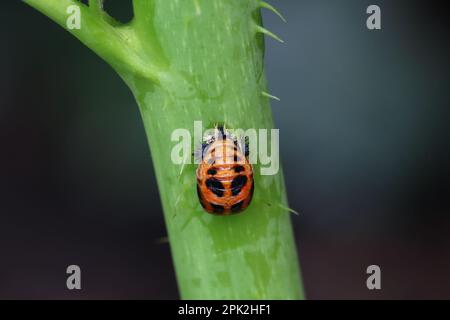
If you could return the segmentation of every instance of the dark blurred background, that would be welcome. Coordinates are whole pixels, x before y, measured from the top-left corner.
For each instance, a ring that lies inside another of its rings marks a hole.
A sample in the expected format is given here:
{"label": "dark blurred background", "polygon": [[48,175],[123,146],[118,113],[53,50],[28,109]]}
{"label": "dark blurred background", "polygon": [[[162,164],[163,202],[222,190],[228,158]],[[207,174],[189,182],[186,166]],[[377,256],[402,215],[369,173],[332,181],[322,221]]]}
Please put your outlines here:
{"label": "dark blurred background", "polygon": [[[448,11],[438,1],[356,1],[285,0],[272,2],[289,20],[285,25],[271,13],[263,12],[266,26],[284,38],[286,46],[267,39],[266,65],[271,92],[283,100],[272,103],[276,124],[281,130],[281,150],[291,206],[302,214],[293,220],[307,296],[311,299],[450,298],[450,120]],[[160,241],[166,234],[150,156],[138,109],[130,92],[110,67],[57,25],[19,1],[4,1],[0,15],[0,69],[0,298],[81,298],[86,299],[109,298],[179,298],[168,245]],[[77,263],[82,269],[82,291],[66,290],[66,266]],[[366,7],[371,4],[380,5],[382,12],[382,31],[369,31],[366,27]],[[382,272],[382,291],[369,291],[366,287],[366,266],[378,264]],[[130,1],[106,0],[107,9],[122,20],[131,19]]]}

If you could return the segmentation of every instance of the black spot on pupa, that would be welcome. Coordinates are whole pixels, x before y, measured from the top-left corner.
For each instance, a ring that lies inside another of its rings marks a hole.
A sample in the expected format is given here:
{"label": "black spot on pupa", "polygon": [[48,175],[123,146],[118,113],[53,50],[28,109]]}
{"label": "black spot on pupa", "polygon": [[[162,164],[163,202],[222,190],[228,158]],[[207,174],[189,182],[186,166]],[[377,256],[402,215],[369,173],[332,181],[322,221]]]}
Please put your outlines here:
{"label": "black spot on pupa", "polygon": [[244,201],[241,201],[231,206],[231,211],[234,213],[240,212],[242,209],[242,207],[244,203]]}
{"label": "black spot on pupa", "polygon": [[217,174],[217,170],[214,168],[210,168],[209,170],[208,168],[207,174],[212,175],[213,175]]}
{"label": "black spot on pupa", "polygon": [[210,178],[205,181],[205,183],[206,187],[212,192],[219,197],[223,197],[224,191],[224,187],[222,183],[218,180],[214,178]]}
{"label": "black spot on pupa", "polygon": [[233,168],[236,173],[239,173],[245,170],[246,169],[242,166],[238,166],[240,165],[236,166]]}
{"label": "black spot on pupa", "polygon": [[223,213],[224,211],[224,207],[222,205],[218,205],[211,203],[210,204],[212,207],[214,212],[217,213]]}
{"label": "black spot on pupa", "polygon": [[247,182],[247,177],[242,175],[241,175],[233,179],[232,184],[231,182],[232,195],[235,196],[239,194],[244,186],[245,186]]}

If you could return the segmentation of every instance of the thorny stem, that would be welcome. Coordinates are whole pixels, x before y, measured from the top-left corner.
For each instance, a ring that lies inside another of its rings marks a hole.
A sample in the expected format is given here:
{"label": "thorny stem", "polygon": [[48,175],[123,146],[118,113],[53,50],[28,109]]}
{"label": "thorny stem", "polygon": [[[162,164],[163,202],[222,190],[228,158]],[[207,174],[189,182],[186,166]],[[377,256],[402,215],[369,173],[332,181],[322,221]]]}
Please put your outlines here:
{"label": "thorny stem", "polygon": [[272,129],[273,125],[269,100],[276,97],[268,93],[263,64],[264,34],[281,41],[276,35],[262,27],[260,8],[266,8],[281,16],[271,5],[255,0],[133,0],[134,19],[126,25],[117,22],[102,9],[103,0],[89,0],[89,6],[73,0],[23,0],[66,29],[67,7],[73,5],[80,6],[82,18],[81,30],[67,30],[107,62],[120,74],[132,91],[140,108],[151,151],[159,188],[181,296],[187,299],[296,299],[304,297],[282,173],[272,176],[259,175],[260,164],[255,166],[255,194],[251,206],[241,215],[222,217],[208,215],[201,208],[196,195],[195,165],[174,165],[169,161],[172,146],[171,133],[178,128],[193,130],[193,121],[202,121],[204,128],[210,128],[214,123],[223,122],[230,128]]}

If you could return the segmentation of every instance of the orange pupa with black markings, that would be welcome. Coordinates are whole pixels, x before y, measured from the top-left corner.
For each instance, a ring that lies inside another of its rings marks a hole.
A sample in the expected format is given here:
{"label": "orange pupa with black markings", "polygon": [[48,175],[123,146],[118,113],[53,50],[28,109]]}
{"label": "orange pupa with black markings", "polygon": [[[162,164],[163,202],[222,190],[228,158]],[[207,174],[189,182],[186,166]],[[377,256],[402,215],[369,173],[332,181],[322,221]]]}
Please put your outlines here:
{"label": "orange pupa with black markings", "polygon": [[251,164],[248,159],[248,148],[245,143],[239,143],[238,139],[229,133],[227,130],[220,126],[216,130],[216,134],[205,142],[202,146],[202,160],[199,165],[196,172],[197,182],[197,191],[200,202],[205,211],[212,214],[223,215],[237,214],[245,210],[250,204],[253,196],[254,188],[253,169]]}

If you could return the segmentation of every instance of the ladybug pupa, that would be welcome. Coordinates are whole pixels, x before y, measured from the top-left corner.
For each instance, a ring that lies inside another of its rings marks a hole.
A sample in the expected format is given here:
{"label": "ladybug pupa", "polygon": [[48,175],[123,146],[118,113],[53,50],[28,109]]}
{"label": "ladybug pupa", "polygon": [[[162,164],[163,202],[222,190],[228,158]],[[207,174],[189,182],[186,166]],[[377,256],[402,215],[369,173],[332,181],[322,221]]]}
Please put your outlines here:
{"label": "ladybug pupa", "polygon": [[196,154],[201,153],[202,158],[196,172],[197,182],[197,192],[200,203],[204,210],[209,213],[223,216],[242,212],[250,205],[254,190],[253,168],[248,159],[248,147],[245,142],[241,144],[237,137],[232,134],[222,126],[218,126],[215,130],[215,135],[206,137],[201,147]]}

